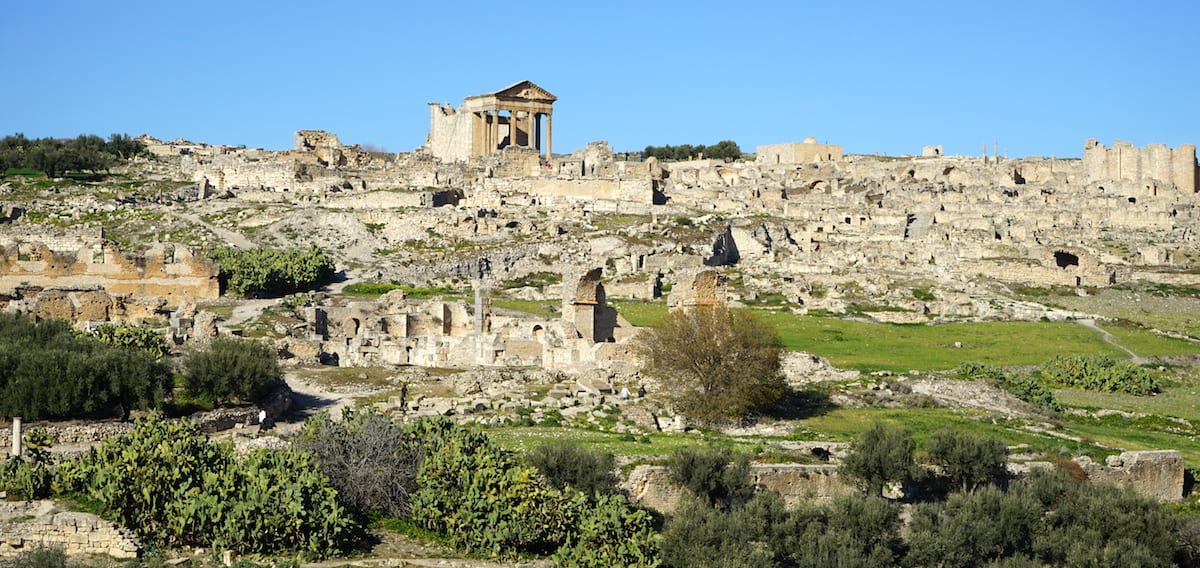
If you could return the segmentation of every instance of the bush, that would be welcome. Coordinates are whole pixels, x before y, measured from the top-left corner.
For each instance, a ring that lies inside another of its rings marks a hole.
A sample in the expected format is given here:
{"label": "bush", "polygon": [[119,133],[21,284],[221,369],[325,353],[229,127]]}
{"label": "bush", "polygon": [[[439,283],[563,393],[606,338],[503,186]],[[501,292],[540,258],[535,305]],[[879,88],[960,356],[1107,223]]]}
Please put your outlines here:
{"label": "bush", "polygon": [[535,447],[526,456],[526,461],[540,472],[552,486],[560,490],[570,487],[589,495],[614,493],[617,489],[617,478],[614,472],[614,455],[607,453],[603,454],[589,450],[570,440],[555,440]]}
{"label": "bush", "polygon": [[995,487],[985,487],[971,494],[955,493],[946,502],[917,505],[913,510],[907,564],[913,566],[940,565],[948,568],[985,565],[1004,566],[1170,566],[1178,543],[1176,537],[1177,522],[1164,507],[1127,489],[1105,484],[1077,483],[1056,472],[1033,472],[1028,479],[1014,482],[1006,493]]}
{"label": "bush", "polygon": [[974,491],[976,487],[986,484],[1002,484],[1007,477],[1007,448],[1001,441],[991,437],[979,436],[946,428],[933,433],[927,451],[932,462],[940,466],[944,474],[951,482],[965,492]]}
{"label": "bush", "polygon": [[23,315],[0,313],[0,415],[21,416],[30,420],[77,417],[93,413],[117,410],[127,418],[131,410],[159,408],[171,392],[173,379],[170,367],[147,352],[106,345],[94,339],[76,335],[66,320],[46,320],[36,323]]}
{"label": "bush", "polygon": [[159,332],[146,326],[129,324],[103,323],[91,331],[89,335],[104,344],[119,347],[142,350],[157,358],[162,358],[169,354],[170,348],[166,338]]}
{"label": "bush", "polygon": [[1110,357],[1099,355],[1074,355],[1072,356],[1057,356],[1048,360],[1042,365],[1041,374],[1049,380],[1064,386],[1106,392],[1121,392],[1136,395],[1149,395],[1159,391],[1159,386],[1155,377],[1147,370],[1130,362],[1117,360]]}
{"label": "bush", "polygon": [[441,534],[450,545],[471,552],[510,557],[522,554],[554,555],[560,566],[657,566],[657,546],[649,514],[629,504],[623,496],[601,494],[590,497],[574,489],[559,490],[549,486],[535,469],[522,465],[494,444],[483,433],[467,430],[445,419],[424,419],[410,424],[410,435],[423,442],[424,452],[417,478],[418,491],[412,497],[411,518],[417,525]]}
{"label": "bush", "polygon": [[83,568],[83,565],[70,562],[64,551],[60,548],[47,548],[39,547],[24,551],[9,559],[0,559],[0,568]]}
{"label": "bush", "polygon": [[255,341],[223,336],[215,339],[207,349],[192,354],[184,362],[184,385],[192,396],[209,396],[219,405],[224,402],[252,402],[260,399],[269,393],[270,389],[283,378],[275,353],[271,347]]}
{"label": "bush", "polygon": [[890,427],[880,422],[875,422],[872,427],[851,443],[850,451],[839,467],[839,472],[857,481],[861,489],[871,496],[881,496],[884,485],[889,482],[906,482],[912,480],[917,472],[914,457],[915,443],[907,430]]}
{"label": "bush", "polygon": [[419,441],[410,436],[404,427],[378,412],[345,409],[342,422],[334,422],[326,411],[307,419],[303,433],[296,441],[298,447],[311,452],[320,468],[338,491],[339,500],[349,507],[363,513],[378,511],[396,517],[403,517],[408,513],[410,496],[417,489],[415,484],[420,452]]}
{"label": "bush", "polygon": [[1013,373],[998,367],[990,366],[975,362],[964,362],[955,370],[955,374],[958,378],[968,380],[987,380],[997,387],[1007,391],[1018,399],[1043,409],[1055,412],[1060,412],[1062,407],[1055,397],[1052,390],[1045,385],[1036,377],[1028,373]]}
{"label": "bush", "polygon": [[713,508],[701,498],[687,495],[665,526],[662,537],[662,556],[664,566],[682,568],[698,567],[767,568],[780,565],[776,560],[777,547],[773,546],[772,529],[782,525],[787,516],[777,493],[764,493],[745,503],[726,510]]}
{"label": "bush", "polygon": [[659,322],[639,335],[635,349],[644,362],[643,372],[660,379],[677,411],[706,425],[743,420],[781,400],[788,390],[780,372],[781,341],[775,329],[746,310],[732,310],[722,307],[701,307],[672,311]]}
{"label": "bush", "polygon": [[726,448],[709,449],[683,448],[670,455],[667,464],[671,481],[676,484],[683,487],[708,505],[728,507],[735,503],[747,501],[753,496],[753,489],[749,477],[749,456],[745,454],[735,454]]}
{"label": "bush", "polygon": [[332,257],[313,246],[306,249],[275,249],[261,248],[242,250],[225,247],[214,250],[208,257],[220,267],[220,278],[224,288],[246,298],[278,297],[312,288],[332,281],[335,274],[335,267]]}
{"label": "bush", "polygon": [[807,505],[793,511],[779,529],[781,534],[776,537],[783,549],[780,553],[790,561],[787,565],[803,568],[823,568],[828,566],[889,567],[897,565],[904,547],[900,537],[900,505],[872,496],[847,495],[835,499],[827,506]]}
{"label": "bush", "polygon": [[303,552],[323,557],[346,549],[358,535],[356,524],[336,501],[336,492],[308,455],[297,450],[276,451],[260,450],[238,460],[230,446],[210,443],[187,421],[168,422],[159,414],[140,420],[132,432],[114,437],[77,460],[59,465],[54,484],[59,492],[76,494],[99,505],[105,517],[135,529],[141,537],[157,545],[232,548],[249,553]]}

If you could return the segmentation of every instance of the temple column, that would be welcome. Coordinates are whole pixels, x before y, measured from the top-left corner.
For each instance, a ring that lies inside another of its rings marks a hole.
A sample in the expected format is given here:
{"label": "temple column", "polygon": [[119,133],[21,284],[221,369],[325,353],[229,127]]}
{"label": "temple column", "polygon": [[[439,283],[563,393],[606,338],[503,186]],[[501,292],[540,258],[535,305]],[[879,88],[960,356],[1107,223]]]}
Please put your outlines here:
{"label": "temple column", "polygon": [[552,138],[552,113],[545,113],[546,123],[546,137],[545,150],[546,160],[550,161],[552,157],[552,150],[551,146]]}

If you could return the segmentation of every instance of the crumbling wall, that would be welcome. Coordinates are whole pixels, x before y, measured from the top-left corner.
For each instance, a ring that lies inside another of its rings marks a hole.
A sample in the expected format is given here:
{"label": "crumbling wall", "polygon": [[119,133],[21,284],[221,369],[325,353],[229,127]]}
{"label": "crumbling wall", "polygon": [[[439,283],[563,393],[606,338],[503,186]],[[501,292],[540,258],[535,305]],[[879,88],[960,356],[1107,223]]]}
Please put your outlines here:
{"label": "crumbling wall", "polygon": [[124,559],[136,558],[141,549],[141,544],[133,533],[122,528],[116,524],[89,513],[59,511],[52,501],[12,502],[0,502],[0,556],[15,556],[23,552],[39,548],[60,548],[68,555],[104,555]]}
{"label": "crumbling wall", "polygon": [[1075,459],[1087,474],[1090,481],[1116,484],[1128,487],[1140,495],[1161,501],[1174,502],[1182,500],[1184,485],[1184,463],[1180,452],[1175,450],[1160,450],[1156,451],[1138,451],[1124,452],[1117,456],[1109,456],[1104,464],[1096,464],[1086,457],[1080,457]]}
{"label": "crumbling wall", "polygon": [[112,295],[147,296],[160,296],[173,306],[182,302],[217,298],[219,294],[218,269],[205,259],[194,255],[186,246],[158,242],[141,255],[126,255],[110,242],[98,242],[73,252],[54,251],[41,242],[25,242],[0,247],[0,292],[23,286],[52,287],[82,290],[99,286]]}
{"label": "crumbling wall", "polygon": [[[779,493],[788,507],[796,507],[805,503],[827,503],[837,496],[846,495],[859,492],[854,486],[842,480],[835,465],[777,464],[752,464],[750,468],[751,484],[758,490],[775,491]],[[640,465],[632,470],[621,486],[635,500],[644,506],[666,514],[671,514],[676,510],[686,490],[671,481],[668,468],[663,466]]]}
{"label": "crumbling wall", "polygon": [[1085,141],[1083,160],[1087,183],[1102,183],[1106,181],[1121,181],[1138,182],[1148,179],[1171,184],[1180,193],[1191,194],[1197,191],[1197,166],[1195,145],[1187,144],[1172,149],[1163,144],[1151,144],[1137,149],[1131,142],[1115,141],[1111,148],[1107,148],[1094,139]]}

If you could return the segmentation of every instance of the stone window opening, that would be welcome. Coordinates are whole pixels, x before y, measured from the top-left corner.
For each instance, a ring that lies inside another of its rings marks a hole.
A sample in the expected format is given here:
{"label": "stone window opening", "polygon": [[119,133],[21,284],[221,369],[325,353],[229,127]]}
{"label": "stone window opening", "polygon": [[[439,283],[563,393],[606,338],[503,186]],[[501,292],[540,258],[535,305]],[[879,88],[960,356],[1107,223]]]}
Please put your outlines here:
{"label": "stone window opening", "polygon": [[1128,202],[1131,204],[1136,204],[1137,200],[1136,197],[1128,197]]}
{"label": "stone window opening", "polygon": [[1079,266],[1079,259],[1077,255],[1063,251],[1056,251],[1054,254],[1056,265],[1061,268],[1065,269],[1071,266]]}
{"label": "stone window opening", "polygon": [[168,245],[163,248],[162,260],[164,264],[172,264],[176,262],[175,253],[175,247]]}

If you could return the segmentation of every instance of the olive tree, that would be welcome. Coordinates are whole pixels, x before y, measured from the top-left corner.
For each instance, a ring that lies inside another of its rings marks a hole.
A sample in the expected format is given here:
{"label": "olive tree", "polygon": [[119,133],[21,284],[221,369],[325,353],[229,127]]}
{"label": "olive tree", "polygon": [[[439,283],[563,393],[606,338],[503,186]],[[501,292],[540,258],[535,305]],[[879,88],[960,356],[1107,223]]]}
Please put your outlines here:
{"label": "olive tree", "polygon": [[864,432],[852,442],[850,450],[838,470],[856,481],[868,495],[881,496],[885,483],[910,481],[915,475],[916,467],[914,458],[915,444],[908,430],[889,426],[881,422],[875,422],[871,428]]}
{"label": "olive tree", "polygon": [[710,424],[743,420],[780,400],[786,393],[786,385],[780,371],[781,342],[775,329],[746,310],[731,310],[722,306],[686,308],[673,311],[639,336],[635,349],[644,364],[643,372],[660,380],[668,397],[678,412],[701,423]]}

